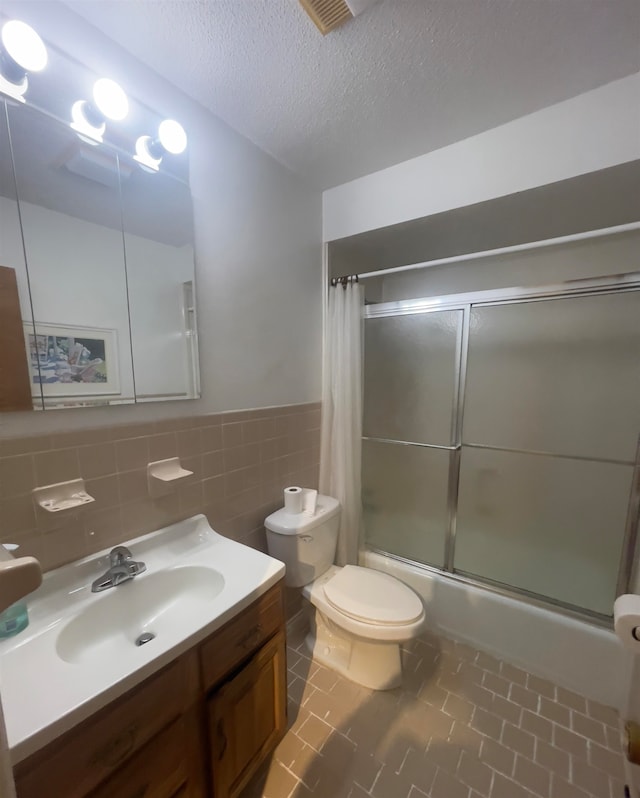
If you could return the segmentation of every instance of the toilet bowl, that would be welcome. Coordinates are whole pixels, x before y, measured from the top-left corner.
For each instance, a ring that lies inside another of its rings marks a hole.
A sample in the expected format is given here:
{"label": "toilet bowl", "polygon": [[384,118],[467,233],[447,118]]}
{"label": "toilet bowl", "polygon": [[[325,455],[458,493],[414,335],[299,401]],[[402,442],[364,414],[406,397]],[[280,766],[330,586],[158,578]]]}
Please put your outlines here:
{"label": "toilet bowl", "polygon": [[303,588],[303,594],[316,610],[312,614],[311,629],[306,639],[307,646],[317,660],[362,685],[376,690],[391,689],[400,685],[402,680],[401,645],[419,634],[424,628],[425,614],[422,602],[412,590],[395,578],[381,572],[357,566],[347,565],[342,568],[333,566],[319,578]]}
{"label": "toilet bowl", "polygon": [[353,565],[340,567],[333,564],[339,527],[340,505],[334,498],[319,495],[315,515],[293,514],[281,508],[265,520],[269,553],[284,562],[287,568],[285,582],[290,587],[300,587],[310,606],[310,630],[305,643],[315,659],[361,685],[378,690],[391,689],[400,685],[402,680],[401,645],[421,633],[425,623],[425,613],[421,599],[406,585],[396,578],[378,571]]}

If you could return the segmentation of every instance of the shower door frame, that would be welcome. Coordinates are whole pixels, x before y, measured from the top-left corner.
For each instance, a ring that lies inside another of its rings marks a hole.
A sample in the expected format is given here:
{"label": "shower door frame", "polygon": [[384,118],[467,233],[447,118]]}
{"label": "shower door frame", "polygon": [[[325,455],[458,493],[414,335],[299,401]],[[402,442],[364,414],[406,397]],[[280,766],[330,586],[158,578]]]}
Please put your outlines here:
{"label": "shower door frame", "polygon": [[[412,445],[450,451],[444,564],[442,568],[410,559],[376,547],[366,547],[370,550],[408,564],[472,586],[482,588],[538,606],[552,608],[558,612],[606,627],[612,627],[612,617],[514,586],[509,586],[481,576],[455,570],[454,566],[465,394],[470,332],[470,316],[472,307],[486,307],[528,303],[548,300],[597,296],[640,291],[640,271],[611,276],[575,280],[550,285],[496,289],[378,303],[364,306],[364,320],[379,318],[432,313],[440,311],[462,311],[462,328],[457,340],[455,363],[456,370],[451,430],[453,444],[446,446],[406,441],[398,441],[363,435],[361,439],[398,445]],[[616,586],[616,596],[628,592],[634,575],[634,562],[640,515],[640,429],[634,460],[615,460],[577,456],[568,459],[617,463],[634,467]],[[467,444],[471,448],[494,449],[531,454],[541,454],[556,458],[568,458],[554,453]]]}

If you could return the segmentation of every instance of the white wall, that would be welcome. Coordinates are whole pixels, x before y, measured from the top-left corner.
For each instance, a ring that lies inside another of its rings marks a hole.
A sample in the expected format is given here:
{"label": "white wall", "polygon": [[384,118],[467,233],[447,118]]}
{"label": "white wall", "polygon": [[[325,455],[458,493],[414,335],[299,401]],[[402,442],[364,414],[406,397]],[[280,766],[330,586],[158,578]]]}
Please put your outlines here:
{"label": "white wall", "polygon": [[2,10],[32,24],[42,36],[101,73],[136,89],[136,95],[159,113],[179,119],[189,135],[190,178],[194,210],[202,400],[117,407],[0,415],[0,437],[8,436],[219,411],[315,401],[320,399],[321,349],[321,194],[305,186],[289,171],[170,84],[153,73],[56,0],[26,3],[5,0]]}
{"label": "white wall", "polygon": [[473,137],[325,191],[323,195],[323,240],[329,241],[526,190],[640,158],[640,72],[571,99],[546,108]]}

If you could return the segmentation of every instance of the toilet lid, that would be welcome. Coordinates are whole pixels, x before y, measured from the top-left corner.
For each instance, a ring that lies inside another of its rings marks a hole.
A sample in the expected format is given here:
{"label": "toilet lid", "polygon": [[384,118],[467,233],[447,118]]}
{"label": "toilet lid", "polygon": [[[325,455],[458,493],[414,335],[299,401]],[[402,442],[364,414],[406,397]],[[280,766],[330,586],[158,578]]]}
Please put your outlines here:
{"label": "toilet lid", "polygon": [[348,616],[366,623],[395,625],[412,623],[423,614],[423,606],[421,600],[410,588],[396,578],[382,572],[358,566],[346,565],[324,585],[325,596],[331,605]]}

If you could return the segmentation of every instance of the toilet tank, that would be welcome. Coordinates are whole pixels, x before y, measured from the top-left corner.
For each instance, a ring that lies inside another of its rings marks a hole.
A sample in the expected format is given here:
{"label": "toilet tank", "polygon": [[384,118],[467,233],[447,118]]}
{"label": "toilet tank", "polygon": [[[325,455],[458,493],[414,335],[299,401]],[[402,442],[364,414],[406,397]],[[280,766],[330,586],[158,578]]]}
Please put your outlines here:
{"label": "toilet tank", "polygon": [[290,513],[283,508],[269,515],[265,520],[268,551],[270,555],[284,562],[286,566],[285,585],[292,587],[300,587],[309,583],[326,571],[334,562],[340,518],[340,504],[335,498],[318,494],[316,510],[313,516],[302,513]]}

